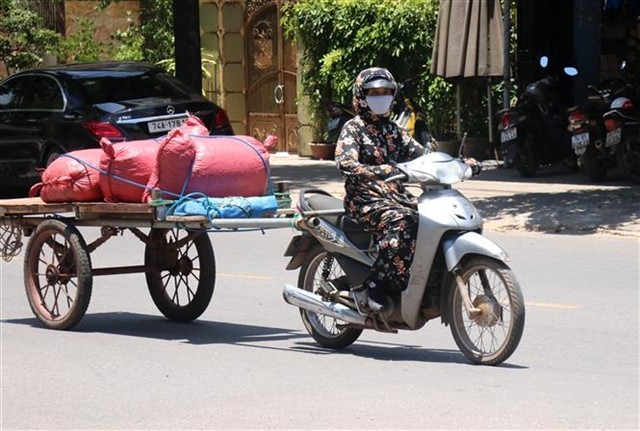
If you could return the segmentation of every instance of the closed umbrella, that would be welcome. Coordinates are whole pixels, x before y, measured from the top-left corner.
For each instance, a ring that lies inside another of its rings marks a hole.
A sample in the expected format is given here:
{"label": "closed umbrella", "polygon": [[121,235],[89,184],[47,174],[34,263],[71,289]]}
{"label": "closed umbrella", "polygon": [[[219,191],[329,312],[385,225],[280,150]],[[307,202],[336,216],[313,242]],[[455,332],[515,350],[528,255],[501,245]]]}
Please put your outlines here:
{"label": "closed umbrella", "polygon": [[[504,54],[504,38],[502,17],[499,0],[440,0],[440,4],[432,60],[431,73],[457,83],[466,78],[486,77],[487,78],[503,76],[505,63]],[[460,86],[457,85],[457,133],[460,138]],[[489,124],[491,124],[491,104],[489,98]],[[489,135],[491,140],[492,130],[489,126]],[[487,91],[490,97],[490,85]]]}

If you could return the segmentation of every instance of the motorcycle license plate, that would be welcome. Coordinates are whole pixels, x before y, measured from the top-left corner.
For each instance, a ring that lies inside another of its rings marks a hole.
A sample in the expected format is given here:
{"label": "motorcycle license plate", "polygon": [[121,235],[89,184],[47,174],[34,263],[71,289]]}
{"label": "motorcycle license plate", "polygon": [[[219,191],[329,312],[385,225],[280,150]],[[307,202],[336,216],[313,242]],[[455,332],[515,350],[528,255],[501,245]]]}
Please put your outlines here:
{"label": "motorcycle license plate", "polygon": [[516,127],[512,127],[501,132],[501,143],[504,143],[517,139],[517,129]]}
{"label": "motorcycle license plate", "polygon": [[586,132],[581,134],[573,135],[571,138],[572,148],[575,150],[582,148],[583,148],[589,145],[589,134],[590,133]]}
{"label": "motorcycle license plate", "polygon": [[606,147],[607,147],[618,144],[621,140],[621,128],[619,128],[608,132],[606,138]]}

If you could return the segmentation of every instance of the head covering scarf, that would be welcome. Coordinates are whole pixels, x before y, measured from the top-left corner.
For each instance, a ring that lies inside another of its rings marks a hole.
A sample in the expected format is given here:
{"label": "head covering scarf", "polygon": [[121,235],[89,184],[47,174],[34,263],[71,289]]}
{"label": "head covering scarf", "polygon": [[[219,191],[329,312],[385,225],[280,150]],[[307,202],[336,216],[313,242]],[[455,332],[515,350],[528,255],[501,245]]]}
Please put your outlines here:
{"label": "head covering scarf", "polygon": [[360,72],[356,78],[353,87],[353,105],[355,112],[359,115],[366,121],[377,121],[383,119],[388,119],[390,115],[389,113],[383,116],[378,115],[372,112],[366,101],[366,91],[364,88],[365,84],[377,80],[386,80],[390,82],[396,90],[394,90],[394,96],[397,89],[397,84],[393,76],[387,69],[378,67],[371,67]]}

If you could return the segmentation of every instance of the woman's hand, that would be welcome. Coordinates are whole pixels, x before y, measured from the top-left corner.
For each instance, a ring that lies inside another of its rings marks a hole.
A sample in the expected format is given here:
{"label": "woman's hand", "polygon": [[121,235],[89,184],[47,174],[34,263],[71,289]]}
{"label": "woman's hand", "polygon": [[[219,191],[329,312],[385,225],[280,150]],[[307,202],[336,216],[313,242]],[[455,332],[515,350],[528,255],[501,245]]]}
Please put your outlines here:
{"label": "woman's hand", "polygon": [[472,168],[472,175],[476,176],[480,174],[482,170],[482,164],[475,159],[473,158],[463,158],[463,162]]}

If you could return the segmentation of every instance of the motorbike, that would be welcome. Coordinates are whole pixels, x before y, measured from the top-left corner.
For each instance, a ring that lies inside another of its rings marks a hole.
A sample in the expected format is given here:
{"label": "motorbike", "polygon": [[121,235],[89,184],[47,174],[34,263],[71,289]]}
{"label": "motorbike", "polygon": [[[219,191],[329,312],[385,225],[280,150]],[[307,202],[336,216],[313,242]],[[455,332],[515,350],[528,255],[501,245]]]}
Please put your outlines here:
{"label": "motorbike", "polygon": [[376,252],[372,236],[344,213],[342,200],[320,189],[302,189],[299,195],[297,224],[303,233],[293,237],[284,254],[290,258],[287,270],[299,270],[297,287],[286,283],[283,289],[284,301],[299,308],[303,325],[314,340],[324,348],[341,349],[354,343],[365,329],[393,333],[403,330],[417,330],[439,317],[443,324],[450,326],[452,335],[461,352],[472,364],[499,365],[514,353],[522,337],[525,320],[525,307],[521,287],[509,266],[507,253],[498,245],[482,235],[483,220],[471,202],[451,186],[472,176],[474,170],[460,159],[441,152],[432,152],[408,162],[396,165],[402,174],[389,179],[419,186],[422,192],[418,199],[419,223],[415,253],[407,288],[400,293],[390,294],[385,308],[379,312],[365,312],[358,309],[350,289],[364,282],[376,257]]}
{"label": "motorbike", "polygon": [[606,138],[607,145],[617,145],[616,155],[617,163],[625,176],[635,183],[640,184],[640,109],[631,98],[624,96],[620,96],[613,100],[611,104],[611,109],[603,115],[604,125],[607,131]]}
{"label": "motorbike", "polygon": [[[426,123],[426,114],[416,101],[409,95],[415,85],[415,80],[409,79],[398,85],[391,116],[392,121],[405,130],[415,139],[424,146],[431,148],[432,141],[432,137],[427,128]],[[328,118],[326,129],[327,135],[327,142],[336,144],[343,126],[347,121],[356,115],[351,108],[344,104],[336,101],[329,101],[324,103],[324,107]]]}
{"label": "motorbike", "polygon": [[[558,95],[558,79],[553,76],[547,76],[527,85],[518,99],[514,108],[499,110],[500,119],[498,130],[500,134],[504,166],[509,167],[514,166],[523,177],[534,177],[540,165],[548,165],[558,162],[562,162],[572,168],[577,167],[577,159],[570,145],[570,138],[567,128],[566,108],[562,109],[560,99]],[[578,73],[575,68],[565,67],[563,72],[569,76],[574,76]],[[540,66],[544,69],[548,64],[548,57],[541,57]]]}
{"label": "motorbike", "polygon": [[568,129],[571,134],[571,143],[573,150],[578,158],[578,164],[593,181],[603,181],[606,177],[607,170],[616,165],[616,155],[619,142],[611,137],[607,140],[607,131],[605,127],[603,115],[609,110],[613,100],[628,95],[630,98],[633,88],[620,78],[611,78],[603,81],[596,86],[590,85],[586,88],[591,92],[583,106],[574,106],[567,111],[568,119]]}
{"label": "motorbike", "polygon": [[329,143],[336,144],[343,126],[347,121],[355,116],[355,114],[351,108],[344,104],[334,101],[327,101],[324,105],[328,120],[326,128],[327,136],[327,142]]}
{"label": "motorbike", "polygon": [[399,84],[395,99],[392,116],[393,121],[421,144],[426,147],[431,148],[432,146],[433,138],[428,131],[425,112],[410,94],[414,89],[417,82],[413,79],[408,79]]}

